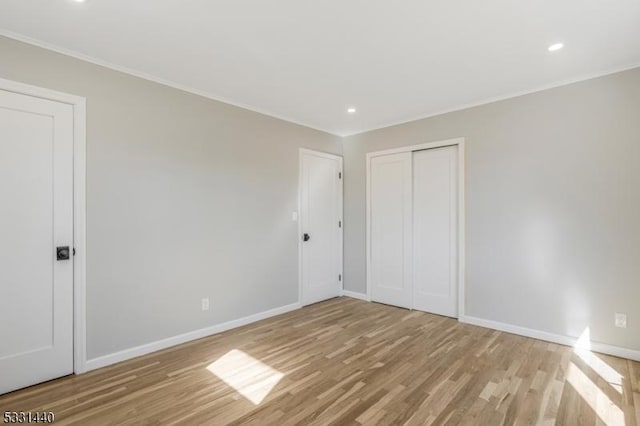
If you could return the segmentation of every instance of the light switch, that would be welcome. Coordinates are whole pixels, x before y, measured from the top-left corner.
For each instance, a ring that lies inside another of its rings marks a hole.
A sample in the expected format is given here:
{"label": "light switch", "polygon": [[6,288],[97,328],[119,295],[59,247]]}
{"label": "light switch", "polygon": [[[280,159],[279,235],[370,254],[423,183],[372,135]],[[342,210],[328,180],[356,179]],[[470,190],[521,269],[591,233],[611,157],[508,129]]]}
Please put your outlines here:
{"label": "light switch", "polygon": [[293,211],[292,214],[292,221],[294,221],[294,222],[298,220],[298,213],[297,211]]}

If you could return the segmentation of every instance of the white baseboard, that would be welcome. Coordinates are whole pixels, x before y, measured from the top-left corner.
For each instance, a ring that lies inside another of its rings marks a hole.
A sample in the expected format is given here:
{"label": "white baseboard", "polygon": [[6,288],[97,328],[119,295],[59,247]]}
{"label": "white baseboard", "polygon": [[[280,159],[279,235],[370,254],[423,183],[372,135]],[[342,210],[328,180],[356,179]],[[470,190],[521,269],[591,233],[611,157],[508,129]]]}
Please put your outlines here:
{"label": "white baseboard", "polygon": [[[469,316],[460,316],[459,321],[465,323],[514,334],[569,346],[575,346],[579,338],[552,333],[485,319]],[[636,350],[619,347],[598,342],[590,342],[592,351],[638,361],[640,361],[640,351]]]}
{"label": "white baseboard", "polygon": [[[184,343],[239,327],[301,308],[300,302],[276,308],[231,321],[164,339],[89,360],[86,363],[86,371],[90,371],[154,352]],[[458,319],[461,322],[501,331],[569,346],[574,346],[579,338],[556,334],[495,321],[468,316],[462,316]],[[591,347],[593,351],[633,360],[640,361],[640,351],[615,346],[597,342],[591,342]],[[365,294],[344,290],[343,296],[369,301]]]}
{"label": "white baseboard", "polygon": [[182,334],[110,354],[87,360],[86,365],[86,371],[93,370],[144,355],[184,343],[226,331],[232,329],[295,310],[301,307],[300,303],[295,303],[262,312],[238,319]]}
{"label": "white baseboard", "polygon": [[370,301],[367,296],[367,295],[360,293],[346,290],[342,290],[342,295],[348,297],[366,301]]}

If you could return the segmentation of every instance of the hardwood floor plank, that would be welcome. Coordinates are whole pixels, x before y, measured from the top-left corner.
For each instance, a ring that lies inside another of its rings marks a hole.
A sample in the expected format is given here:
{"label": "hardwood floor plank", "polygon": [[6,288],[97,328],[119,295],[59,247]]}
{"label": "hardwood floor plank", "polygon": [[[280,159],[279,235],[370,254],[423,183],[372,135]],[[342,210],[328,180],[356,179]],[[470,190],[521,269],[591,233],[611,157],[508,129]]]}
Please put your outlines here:
{"label": "hardwood floor plank", "polygon": [[54,411],[58,424],[71,425],[231,425],[460,424],[467,425],[534,424],[610,424],[615,418],[628,425],[640,425],[640,363],[597,354],[575,352],[572,348],[461,323],[454,319],[346,298],[337,298],[229,331],[78,376],[70,376],[0,396],[0,411]]}

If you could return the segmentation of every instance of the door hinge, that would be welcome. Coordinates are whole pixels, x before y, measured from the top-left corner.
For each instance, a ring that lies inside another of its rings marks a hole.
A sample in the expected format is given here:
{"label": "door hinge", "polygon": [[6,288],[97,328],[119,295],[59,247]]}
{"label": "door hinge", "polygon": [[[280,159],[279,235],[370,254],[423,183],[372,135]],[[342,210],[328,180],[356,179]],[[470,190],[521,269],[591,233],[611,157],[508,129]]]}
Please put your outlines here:
{"label": "door hinge", "polygon": [[342,275],[340,273],[339,275],[339,281],[343,280],[342,279]]}
{"label": "door hinge", "polygon": [[75,246],[72,250],[72,255],[75,256],[76,255],[76,251]]}
{"label": "door hinge", "polygon": [[341,220],[340,222],[339,220],[339,226],[341,229],[342,224]]}
{"label": "door hinge", "polygon": [[342,177],[342,173],[340,171],[339,173],[339,179],[343,178]]}

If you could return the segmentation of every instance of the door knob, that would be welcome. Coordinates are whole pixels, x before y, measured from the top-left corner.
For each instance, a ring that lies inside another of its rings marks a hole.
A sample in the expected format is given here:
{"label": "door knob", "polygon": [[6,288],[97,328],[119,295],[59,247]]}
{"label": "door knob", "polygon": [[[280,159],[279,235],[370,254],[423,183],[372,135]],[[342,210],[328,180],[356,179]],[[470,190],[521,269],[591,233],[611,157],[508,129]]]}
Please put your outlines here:
{"label": "door knob", "polygon": [[65,260],[69,260],[70,258],[70,251],[69,246],[61,246],[56,248],[57,260],[58,261]]}
{"label": "door knob", "polygon": [[303,241],[309,241],[310,237],[310,235],[306,233],[304,233],[303,237]]}

